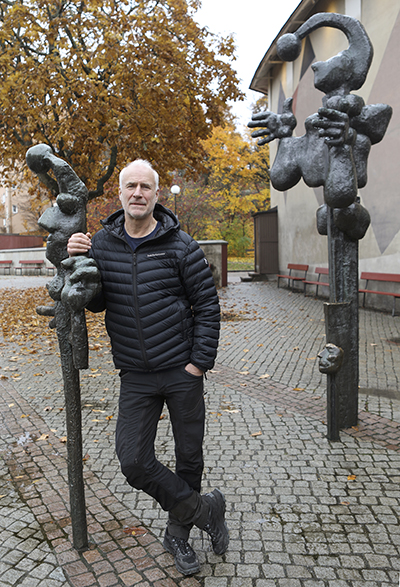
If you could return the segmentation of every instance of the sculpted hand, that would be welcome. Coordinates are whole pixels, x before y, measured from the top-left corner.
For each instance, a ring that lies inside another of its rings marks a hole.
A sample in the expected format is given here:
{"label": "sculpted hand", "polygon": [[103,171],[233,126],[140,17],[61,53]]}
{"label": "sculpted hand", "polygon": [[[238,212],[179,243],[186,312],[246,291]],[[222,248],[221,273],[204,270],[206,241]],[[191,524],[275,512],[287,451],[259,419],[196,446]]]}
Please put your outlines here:
{"label": "sculpted hand", "polygon": [[62,261],[62,266],[66,269],[70,271],[67,275],[61,295],[61,300],[71,312],[80,312],[91,299],[101,291],[101,284],[100,273],[96,265],[94,260],[85,256],[74,256]]}
{"label": "sculpted hand", "polygon": [[293,130],[296,126],[297,122],[292,110],[293,98],[289,98],[284,101],[282,114],[276,114],[268,110],[261,113],[254,114],[252,117],[252,121],[248,123],[248,128],[255,128],[260,127],[266,130],[258,130],[252,133],[252,138],[267,137],[257,142],[261,146],[272,141],[273,140],[292,136]]}
{"label": "sculpted hand", "polygon": [[349,116],[345,113],[334,109],[326,108],[320,108],[318,111],[318,118],[313,119],[313,126],[319,129],[319,134],[321,137],[325,137],[325,143],[329,146],[340,146],[344,144],[351,144],[355,138],[355,134],[349,125]]}

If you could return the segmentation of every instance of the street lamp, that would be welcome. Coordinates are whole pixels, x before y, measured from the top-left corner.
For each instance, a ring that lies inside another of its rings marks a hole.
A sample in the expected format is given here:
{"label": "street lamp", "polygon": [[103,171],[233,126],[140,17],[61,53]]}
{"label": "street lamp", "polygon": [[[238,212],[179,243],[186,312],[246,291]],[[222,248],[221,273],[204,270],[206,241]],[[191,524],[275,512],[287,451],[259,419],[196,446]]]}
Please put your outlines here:
{"label": "street lamp", "polygon": [[180,187],[177,185],[173,185],[170,190],[174,197],[174,212],[176,216],[176,197],[180,192]]}

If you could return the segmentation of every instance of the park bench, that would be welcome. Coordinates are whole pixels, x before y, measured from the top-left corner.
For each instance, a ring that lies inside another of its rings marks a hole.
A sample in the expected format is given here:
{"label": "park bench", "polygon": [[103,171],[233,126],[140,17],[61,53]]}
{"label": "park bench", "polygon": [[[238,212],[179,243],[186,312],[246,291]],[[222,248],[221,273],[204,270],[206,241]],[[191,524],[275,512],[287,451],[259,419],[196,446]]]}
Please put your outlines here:
{"label": "park bench", "polygon": [[2,268],[5,276],[6,272],[7,270],[9,275],[11,270],[12,264],[12,260],[0,260],[0,268]]}
{"label": "park bench", "polygon": [[329,287],[329,281],[321,281],[321,276],[328,276],[329,274],[329,270],[328,268],[316,267],[315,272],[317,276],[317,280],[304,280],[304,294],[306,297],[306,289],[307,285],[315,285],[316,287],[316,291],[315,295],[318,296],[318,289],[320,286],[324,286]]}
{"label": "park bench", "polygon": [[22,275],[24,271],[26,272],[32,270],[38,275],[42,274],[41,273],[42,267],[44,267],[44,261],[42,260],[21,260],[19,261],[20,265],[19,266],[15,268],[15,272],[16,276],[18,274]]}
{"label": "park bench", "polygon": [[395,306],[396,298],[400,298],[400,292],[380,291],[376,289],[372,289],[369,285],[370,282],[396,283],[400,283],[400,274],[364,272],[363,272],[362,271],[360,279],[366,281],[365,288],[360,288],[358,293],[363,293],[363,307],[365,306],[365,302],[366,294],[373,294],[389,296],[393,296],[393,301],[392,316],[396,315],[395,314]]}
{"label": "park bench", "polygon": [[[288,286],[293,288],[295,280],[296,281],[304,282],[306,278],[309,265],[301,264],[288,263],[287,268],[290,272],[287,274],[278,274],[277,276],[278,280],[277,285],[279,289],[279,285],[280,279],[288,279]],[[293,275],[293,271],[302,273],[303,276]],[[290,286],[290,282],[292,282],[292,286]]]}

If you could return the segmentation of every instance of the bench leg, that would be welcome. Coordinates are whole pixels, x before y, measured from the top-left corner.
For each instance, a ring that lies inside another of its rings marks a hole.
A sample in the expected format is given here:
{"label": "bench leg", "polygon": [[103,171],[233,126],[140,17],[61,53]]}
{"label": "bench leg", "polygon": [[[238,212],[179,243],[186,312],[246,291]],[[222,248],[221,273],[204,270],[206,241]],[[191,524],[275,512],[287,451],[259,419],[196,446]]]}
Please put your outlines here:
{"label": "bench leg", "polygon": [[392,317],[396,316],[395,315],[395,307],[396,297],[393,296],[393,302]]}

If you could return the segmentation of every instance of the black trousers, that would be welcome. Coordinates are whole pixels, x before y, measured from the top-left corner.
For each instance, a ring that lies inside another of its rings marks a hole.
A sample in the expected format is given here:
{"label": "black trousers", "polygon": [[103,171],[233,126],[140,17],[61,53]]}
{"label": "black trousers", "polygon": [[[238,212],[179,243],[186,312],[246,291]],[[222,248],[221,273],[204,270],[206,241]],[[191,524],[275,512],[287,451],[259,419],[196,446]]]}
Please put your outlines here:
{"label": "black trousers", "polygon": [[[176,368],[159,372],[142,373],[126,371],[120,372],[121,382],[118,418],[116,432],[116,449],[123,473],[130,485],[145,492],[157,500],[163,509],[169,512],[168,530],[173,535],[187,538],[193,523],[204,515],[201,511],[202,505],[200,496],[203,467],[203,454],[202,447],[204,432],[205,415],[203,378],[192,375],[181,366]],[[176,466],[174,472],[156,459],[154,446],[157,428],[165,401],[168,407],[174,437]]]}

